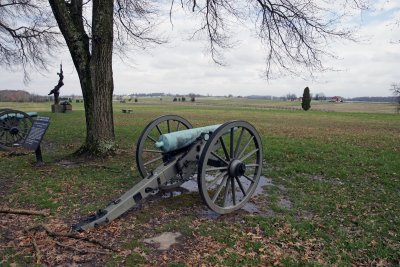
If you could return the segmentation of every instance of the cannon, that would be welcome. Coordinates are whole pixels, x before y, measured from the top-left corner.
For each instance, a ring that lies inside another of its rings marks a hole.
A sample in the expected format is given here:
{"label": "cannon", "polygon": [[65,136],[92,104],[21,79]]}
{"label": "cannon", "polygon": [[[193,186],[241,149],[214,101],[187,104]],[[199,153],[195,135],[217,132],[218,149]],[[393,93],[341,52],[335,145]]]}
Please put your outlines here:
{"label": "cannon", "polygon": [[0,109],[0,149],[7,150],[12,148],[21,146],[27,135],[29,130],[32,126],[33,120],[32,118],[37,116],[37,112],[30,112],[26,113],[21,111],[10,109]]}
{"label": "cannon", "polygon": [[99,210],[95,214],[72,226],[73,230],[82,231],[110,222],[126,212],[148,196],[162,190],[176,187],[191,179],[196,179],[201,197],[210,209],[220,214],[226,214],[240,209],[250,199],[256,188],[259,181],[262,169],[263,157],[261,139],[255,128],[250,123],[243,121],[231,121],[218,125],[195,128],[184,118],[174,115],[166,115],[158,118],[149,123],[142,132],[138,140],[136,150],[136,161],[139,172],[143,179],[120,197],[113,201],[104,209]]}

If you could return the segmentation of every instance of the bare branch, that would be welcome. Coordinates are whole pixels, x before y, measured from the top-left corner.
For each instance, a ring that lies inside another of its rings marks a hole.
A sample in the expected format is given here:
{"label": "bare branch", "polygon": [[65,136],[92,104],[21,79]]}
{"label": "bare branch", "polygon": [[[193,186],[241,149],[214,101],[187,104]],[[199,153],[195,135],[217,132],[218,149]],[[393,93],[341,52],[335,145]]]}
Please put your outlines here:
{"label": "bare branch", "polygon": [[2,1],[0,5],[0,65],[10,69],[14,69],[18,66],[23,66],[25,82],[29,80],[27,68],[32,67],[39,70],[46,69],[46,62],[51,54],[52,49],[60,45],[57,36],[59,33],[47,6],[42,2],[31,0],[10,0],[6,1]]}
{"label": "bare branch", "polygon": [[157,10],[151,5],[150,1],[142,0],[138,0],[134,1],[130,0],[116,0],[114,11],[114,25],[116,45],[117,48],[121,48],[128,44],[131,44],[137,47],[144,48],[150,44],[163,44],[165,41],[158,37],[154,36],[153,32],[155,25],[152,21],[156,20]]}
{"label": "bare branch", "polygon": [[221,0],[187,0],[185,4],[187,9],[202,17],[202,23],[195,32],[195,35],[204,34],[208,40],[211,57],[217,63],[221,64],[222,56],[221,51],[232,46],[232,30],[240,23],[246,24],[250,21],[255,24],[257,33],[266,49],[266,76],[270,77],[272,73],[295,73],[298,67],[307,69],[311,73],[315,70],[324,70],[323,61],[323,56],[334,56],[327,51],[327,46],[332,39],[351,39],[351,30],[341,29],[338,26],[348,10],[353,7],[358,10],[367,8],[367,0],[343,0],[336,2],[342,4],[343,10],[336,11],[329,7],[328,1],[305,0],[249,0],[245,1]]}

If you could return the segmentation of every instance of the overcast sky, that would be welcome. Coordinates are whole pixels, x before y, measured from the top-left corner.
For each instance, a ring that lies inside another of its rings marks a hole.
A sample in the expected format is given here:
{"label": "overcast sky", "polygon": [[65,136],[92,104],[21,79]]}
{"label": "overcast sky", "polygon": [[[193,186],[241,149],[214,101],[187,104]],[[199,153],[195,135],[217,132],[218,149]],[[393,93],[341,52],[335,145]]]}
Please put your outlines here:
{"label": "overcast sky", "polygon": [[[156,92],[187,94],[193,92],[206,95],[268,95],[281,96],[289,93],[302,94],[304,87],[309,86],[312,93],[323,93],[328,96],[339,95],[344,97],[367,96],[391,96],[390,85],[394,82],[400,82],[400,26],[394,23],[400,20],[400,1],[376,0],[373,10],[354,17],[349,23],[353,26],[359,26],[358,35],[359,42],[333,42],[330,48],[336,55],[337,59],[326,59],[323,64],[335,70],[314,74],[314,79],[289,76],[266,81],[263,75],[265,68],[265,52],[259,40],[252,35],[248,29],[242,29],[235,33],[237,44],[233,49],[224,52],[226,66],[219,66],[212,62],[210,55],[206,50],[207,42],[203,40],[188,40],[195,22],[187,19],[183,13],[174,18],[172,27],[168,18],[159,27],[169,41],[167,44],[142,51],[132,49],[124,63],[116,56],[113,63],[114,73],[115,94],[147,93]],[[21,89],[38,94],[47,94],[58,82],[57,74],[59,61],[63,63],[65,85],[61,90],[61,95],[81,94],[78,78],[67,50],[64,48],[54,59],[48,73],[31,73],[31,83],[24,85],[22,72],[10,72],[0,67],[0,89]]]}

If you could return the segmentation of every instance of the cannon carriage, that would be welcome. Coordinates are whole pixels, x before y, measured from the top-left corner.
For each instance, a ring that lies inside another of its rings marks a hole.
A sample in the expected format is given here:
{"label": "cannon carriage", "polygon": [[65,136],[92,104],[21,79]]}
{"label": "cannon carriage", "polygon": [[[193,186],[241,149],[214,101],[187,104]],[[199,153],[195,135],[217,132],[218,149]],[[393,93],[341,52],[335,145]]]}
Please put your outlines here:
{"label": "cannon carriage", "polygon": [[168,189],[179,186],[190,179],[197,179],[199,192],[206,205],[212,210],[220,214],[226,214],[240,209],[250,199],[256,188],[259,181],[262,169],[263,157],[261,139],[255,128],[246,121],[231,121],[218,125],[195,128],[184,118],[174,115],[167,115],[157,118],[148,124],[138,139],[136,150],[136,161],[139,172],[143,178],[141,181],[120,197],[109,204],[105,209],[101,209],[94,215],[73,226],[74,230],[86,230],[110,222],[124,213],[148,196],[164,189]]}
{"label": "cannon carriage", "polygon": [[17,147],[20,147],[25,139],[33,123],[33,117],[37,116],[37,112],[30,112],[26,113],[21,111],[10,109],[0,109],[0,149],[7,150]]}

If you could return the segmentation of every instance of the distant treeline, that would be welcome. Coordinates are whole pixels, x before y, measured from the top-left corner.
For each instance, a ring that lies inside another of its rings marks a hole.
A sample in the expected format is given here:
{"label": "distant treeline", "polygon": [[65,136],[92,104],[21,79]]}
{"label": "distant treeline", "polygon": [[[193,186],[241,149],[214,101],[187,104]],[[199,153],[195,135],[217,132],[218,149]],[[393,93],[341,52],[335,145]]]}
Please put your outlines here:
{"label": "distant treeline", "polygon": [[29,92],[21,90],[0,90],[0,102],[45,102],[50,101],[53,99],[51,97],[38,95],[36,94],[30,94]]}
{"label": "distant treeline", "polygon": [[[166,93],[168,94],[162,93],[136,93],[134,94],[130,94],[129,96],[134,98],[135,97],[161,97],[165,96],[170,97],[182,97],[187,96],[204,97],[202,96],[204,95],[191,93],[187,94],[174,94]],[[114,98],[121,97],[123,96],[114,95]]]}
{"label": "distant treeline", "polygon": [[[346,101],[352,101],[373,102],[396,102],[397,97],[393,96],[388,96],[384,97],[362,97],[346,98],[342,98]],[[281,100],[296,99],[296,95],[294,94],[288,94],[287,96],[283,96],[279,97],[273,96],[255,95],[247,96],[247,98],[251,99],[255,99],[276,100]],[[322,93],[319,97],[320,99],[318,100],[323,100],[328,101],[332,99],[332,97],[330,96],[322,96]],[[317,100],[314,95],[313,100]]]}
{"label": "distant treeline", "polygon": [[394,96],[389,96],[387,97],[361,97],[349,98],[347,99],[346,97],[346,101],[357,101],[374,102],[396,102],[396,97]]}

